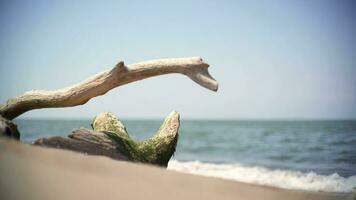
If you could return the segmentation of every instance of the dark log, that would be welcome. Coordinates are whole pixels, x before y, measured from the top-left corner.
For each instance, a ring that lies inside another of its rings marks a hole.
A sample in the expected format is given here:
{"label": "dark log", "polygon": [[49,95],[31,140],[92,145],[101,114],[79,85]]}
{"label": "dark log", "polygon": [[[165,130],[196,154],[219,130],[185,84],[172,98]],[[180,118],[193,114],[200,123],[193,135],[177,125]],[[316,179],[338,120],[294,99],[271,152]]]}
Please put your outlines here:
{"label": "dark log", "polygon": [[[117,145],[110,140],[106,135],[102,133],[98,133],[88,129],[81,128],[79,129],[74,129],[71,135],[67,138],[57,136],[46,138],[39,139],[34,142],[35,145],[65,149],[87,154],[90,155],[97,155],[106,156],[118,160],[128,160],[128,158],[115,149],[117,149]],[[86,135],[87,139],[82,140],[78,138],[72,138],[70,136],[74,134],[79,135]]]}

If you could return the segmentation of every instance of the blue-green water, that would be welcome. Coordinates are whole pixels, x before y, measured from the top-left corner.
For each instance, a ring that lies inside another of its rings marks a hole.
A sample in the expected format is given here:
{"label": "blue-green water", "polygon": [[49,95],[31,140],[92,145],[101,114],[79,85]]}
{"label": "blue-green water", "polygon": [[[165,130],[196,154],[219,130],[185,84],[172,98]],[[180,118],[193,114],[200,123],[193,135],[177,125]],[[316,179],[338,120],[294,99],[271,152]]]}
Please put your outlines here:
{"label": "blue-green water", "polygon": [[[311,182],[317,182],[314,176],[326,177],[325,181],[337,180],[335,184],[339,184],[341,188],[333,190],[327,187],[316,187],[316,190],[337,191],[349,191],[356,186],[356,121],[186,121],[182,120],[179,132],[179,139],[177,148],[171,168],[182,171],[204,174],[210,173],[210,175],[226,173],[226,167],[230,170],[229,173],[219,176],[225,178],[236,177],[235,171],[244,167],[251,169],[261,169],[273,174],[277,170],[284,172],[300,173],[307,178],[313,176]],[[28,143],[33,142],[36,138],[55,136],[67,136],[73,128],[84,127],[90,128],[90,120],[16,120],[21,133],[21,140]],[[135,138],[140,139],[149,138],[159,127],[162,121],[148,120],[123,120],[130,135]],[[342,190],[342,184],[351,184],[349,189]],[[240,180],[245,177],[237,177],[236,180]],[[208,163],[210,166],[206,169]]]}

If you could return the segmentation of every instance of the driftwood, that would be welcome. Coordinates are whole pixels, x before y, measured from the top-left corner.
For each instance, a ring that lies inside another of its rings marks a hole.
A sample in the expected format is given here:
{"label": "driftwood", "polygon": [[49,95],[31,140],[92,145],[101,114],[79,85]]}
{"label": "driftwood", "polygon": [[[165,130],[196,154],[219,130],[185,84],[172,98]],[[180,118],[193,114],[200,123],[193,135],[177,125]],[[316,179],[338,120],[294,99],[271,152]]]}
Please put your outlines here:
{"label": "driftwood", "polygon": [[[85,103],[94,97],[102,95],[116,87],[136,81],[155,76],[173,73],[177,73],[185,75],[197,83],[204,87],[214,91],[218,90],[218,84],[210,75],[208,71],[208,64],[198,57],[193,57],[189,58],[180,58],[153,60],[134,64],[126,65],[121,61],[111,69],[100,73],[86,80],[75,85],[54,91],[34,90],[8,100],[4,105],[0,105],[0,135],[5,135],[19,139],[20,135],[15,124],[11,120],[26,112],[34,109],[77,106]],[[36,145],[66,149],[72,150],[93,155],[104,155],[119,160],[128,160],[138,162],[148,163],[161,166],[166,166],[170,158],[173,154],[175,150],[178,138],[179,116],[178,112],[172,112],[168,117],[154,136],[144,141],[136,141],[130,138],[124,126],[115,115],[108,113],[104,113],[100,114],[94,118],[92,125],[93,130],[83,129],[75,129],[67,138],[59,137],[44,138],[34,141]]]}
{"label": "driftwood", "polygon": [[201,60],[199,57],[192,57],[190,58],[180,58],[155,60],[138,63],[125,66],[123,61],[119,62],[114,68],[100,73],[82,82],[72,86],[58,90],[53,91],[35,90],[27,92],[21,95],[8,100],[5,105],[0,105],[0,113],[3,117],[11,120],[24,113],[30,110],[43,108],[66,107],[70,107],[84,104],[92,98],[103,94],[116,87],[136,81],[154,76],[172,73],[179,73],[187,76],[197,83],[204,87],[217,92],[218,87],[218,83],[211,77],[208,71],[209,65]]}
{"label": "driftwood", "polygon": [[[110,157],[117,160],[128,160],[127,157],[116,150],[116,143],[109,139],[104,133],[100,133],[84,128],[74,129],[71,134],[67,138],[56,136],[48,138],[43,138],[39,139],[34,142],[35,145],[65,149],[71,150],[92,155],[101,155],[105,156]],[[83,140],[81,139],[71,138],[72,135],[83,135],[90,139]]]}
{"label": "driftwood", "polygon": [[72,150],[93,155],[101,155],[113,158],[119,160],[130,160],[130,161],[146,163],[166,167],[169,160],[175,151],[178,138],[179,120],[179,114],[176,112],[172,112],[166,119],[156,134],[152,137],[144,141],[137,141],[130,138],[124,126],[114,114],[110,113],[102,113],[95,117],[92,124],[93,130],[89,130],[84,128],[74,129],[68,138],[58,137],[45,138],[36,140],[33,144],[37,145]]}
{"label": "driftwood", "polygon": [[0,136],[4,136],[12,138],[19,140],[20,138],[20,134],[17,128],[17,125],[13,122],[4,118],[0,115]]}

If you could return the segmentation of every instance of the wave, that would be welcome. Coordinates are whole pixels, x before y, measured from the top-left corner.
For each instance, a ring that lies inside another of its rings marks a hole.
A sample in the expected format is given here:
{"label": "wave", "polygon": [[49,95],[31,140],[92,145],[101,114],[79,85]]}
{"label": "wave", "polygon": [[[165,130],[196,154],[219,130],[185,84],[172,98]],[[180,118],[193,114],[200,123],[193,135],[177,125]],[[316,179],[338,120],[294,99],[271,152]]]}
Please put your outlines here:
{"label": "wave", "polygon": [[249,183],[271,186],[288,189],[311,191],[336,192],[348,193],[356,190],[356,175],[346,178],[340,176],[336,173],[329,175],[320,175],[313,172],[304,173],[299,171],[287,170],[272,169],[256,166],[247,166],[239,164],[222,164],[204,163],[197,161],[190,161],[184,162],[173,160],[168,163],[168,169],[186,173],[202,175],[211,177],[215,177]]}

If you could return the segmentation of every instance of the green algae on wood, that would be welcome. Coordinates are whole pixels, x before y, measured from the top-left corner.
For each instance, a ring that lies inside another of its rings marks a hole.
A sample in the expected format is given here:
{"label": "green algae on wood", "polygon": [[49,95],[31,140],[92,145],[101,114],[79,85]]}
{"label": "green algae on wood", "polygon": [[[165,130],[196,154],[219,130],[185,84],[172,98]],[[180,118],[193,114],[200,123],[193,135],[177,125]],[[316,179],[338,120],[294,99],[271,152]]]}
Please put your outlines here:
{"label": "green algae on wood", "polygon": [[94,131],[101,132],[111,132],[123,137],[127,137],[129,136],[124,125],[122,123],[115,115],[115,114],[109,112],[105,112],[98,114],[93,120],[91,124],[91,125]]}
{"label": "green algae on wood", "polygon": [[155,134],[149,139],[142,141],[132,139],[127,132],[125,127],[115,115],[111,113],[101,113],[94,118],[92,124],[93,130],[82,128],[72,130],[72,133],[68,135],[68,138],[64,137],[60,137],[40,138],[34,142],[35,145],[72,150],[90,155],[97,155],[106,156],[118,160],[128,160],[134,162],[140,162],[165,167],[167,166],[170,159],[175,151],[178,138],[179,120],[179,114],[176,112],[171,112],[164,122]]}
{"label": "green algae on wood", "polygon": [[131,161],[147,163],[162,166],[167,166],[168,162],[175,151],[178,138],[178,131],[180,123],[179,118],[179,114],[176,112],[171,112],[167,117],[164,122],[156,133],[150,138],[146,140],[142,141],[138,141],[131,138],[127,132],[125,127],[120,121],[113,113],[105,112],[106,113],[101,113],[94,118],[92,124],[92,128],[97,132],[102,132],[104,133],[117,144],[117,150],[122,154],[126,156]]}

